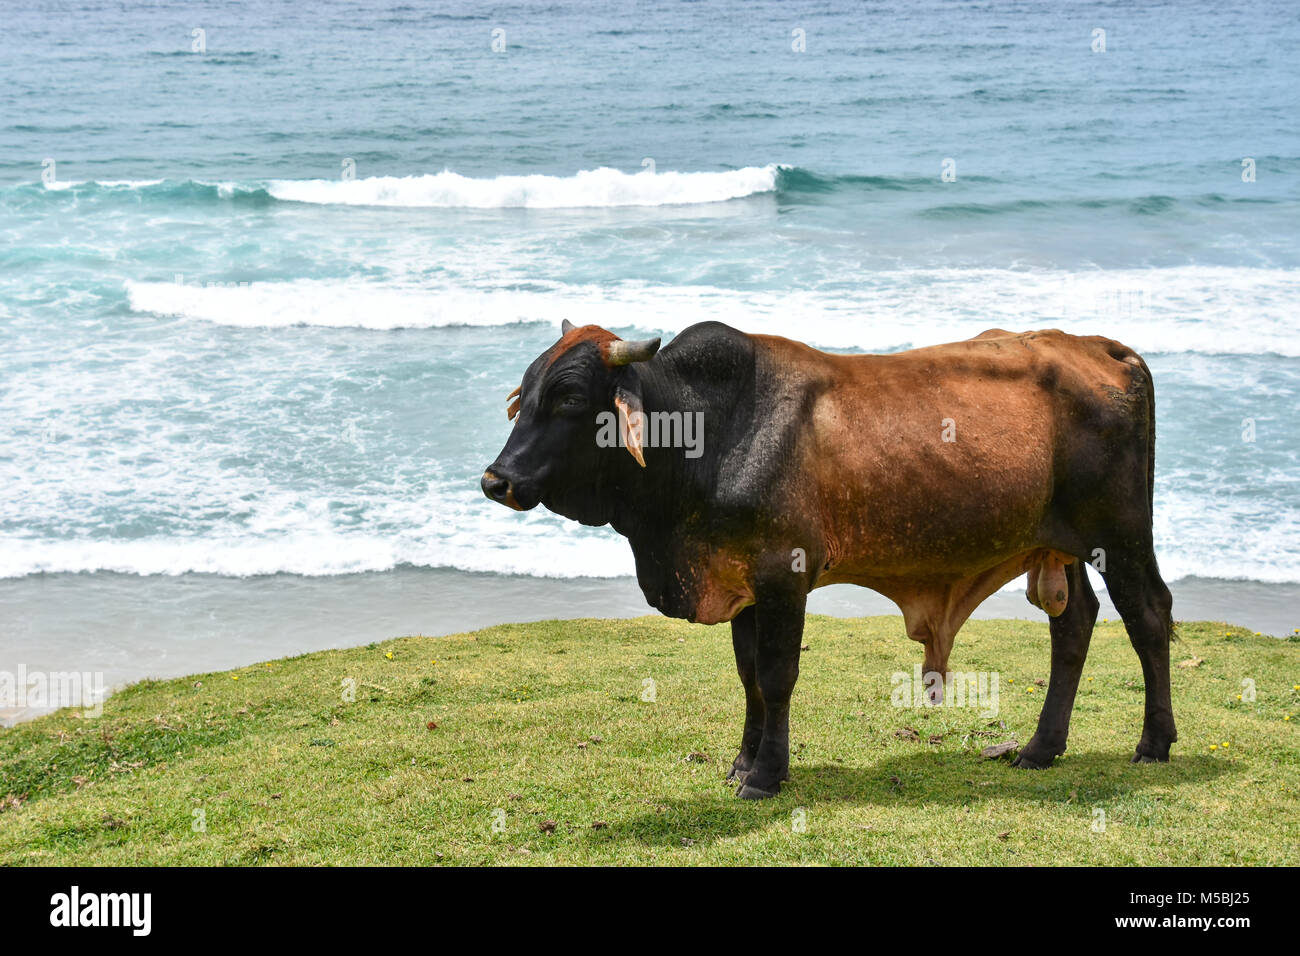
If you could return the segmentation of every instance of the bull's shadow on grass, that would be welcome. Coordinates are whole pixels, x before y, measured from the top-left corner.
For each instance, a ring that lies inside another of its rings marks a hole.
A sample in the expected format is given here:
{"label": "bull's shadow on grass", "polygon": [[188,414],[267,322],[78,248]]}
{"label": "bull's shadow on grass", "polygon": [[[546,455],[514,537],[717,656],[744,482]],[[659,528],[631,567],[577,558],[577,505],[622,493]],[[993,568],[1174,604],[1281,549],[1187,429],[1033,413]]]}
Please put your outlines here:
{"label": "bull's shadow on grass", "polygon": [[837,763],[795,764],[779,796],[765,801],[739,801],[732,787],[724,785],[720,771],[714,786],[689,799],[645,797],[644,802],[653,808],[592,839],[634,841],[645,845],[678,846],[736,838],[773,825],[789,826],[793,810],[802,808],[813,816],[818,809],[835,811],[854,808],[976,808],[992,805],[1014,813],[1017,805],[1056,806],[1087,817],[1091,807],[1122,802],[1153,788],[1165,791],[1207,782],[1233,770],[1228,764],[1205,755],[1176,755],[1170,764],[1130,764],[1131,750],[1098,752],[1069,756],[1049,770],[1020,770],[1005,760],[989,761],[975,755],[920,753],[883,759],[861,767]]}

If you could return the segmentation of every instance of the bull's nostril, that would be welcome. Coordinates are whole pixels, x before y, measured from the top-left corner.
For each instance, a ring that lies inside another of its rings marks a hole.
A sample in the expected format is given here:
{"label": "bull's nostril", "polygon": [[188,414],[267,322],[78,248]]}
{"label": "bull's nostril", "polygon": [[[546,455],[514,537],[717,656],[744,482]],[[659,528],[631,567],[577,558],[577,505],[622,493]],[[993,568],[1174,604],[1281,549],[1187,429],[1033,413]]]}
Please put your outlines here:
{"label": "bull's nostril", "polygon": [[493,500],[504,503],[511,490],[510,482],[506,479],[497,476],[490,472],[485,472],[481,480],[481,486],[485,494]]}

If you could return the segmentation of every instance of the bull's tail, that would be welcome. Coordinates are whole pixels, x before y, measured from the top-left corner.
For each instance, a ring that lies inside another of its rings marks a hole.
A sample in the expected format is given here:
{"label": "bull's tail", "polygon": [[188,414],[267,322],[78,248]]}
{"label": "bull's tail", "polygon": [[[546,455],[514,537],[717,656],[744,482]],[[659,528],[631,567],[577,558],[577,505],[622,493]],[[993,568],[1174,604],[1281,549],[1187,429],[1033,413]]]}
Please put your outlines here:
{"label": "bull's tail", "polygon": [[[1147,365],[1140,355],[1132,353],[1141,374],[1141,386],[1145,394],[1146,408],[1146,424],[1147,462],[1146,477],[1148,504],[1148,531],[1153,530],[1154,520],[1155,449],[1156,439],[1156,421],[1155,394],[1153,378]],[[1177,640],[1176,624],[1171,613],[1167,613],[1164,621],[1170,641]],[[1158,569],[1153,549],[1151,557],[1152,567],[1158,576]]]}
{"label": "bull's tail", "polygon": [[1153,526],[1154,516],[1155,449],[1156,437],[1156,416],[1154,386],[1153,379],[1147,365],[1141,357],[1137,356],[1140,368],[1145,380],[1144,384],[1147,406],[1147,439],[1148,459],[1147,463],[1148,517]]}

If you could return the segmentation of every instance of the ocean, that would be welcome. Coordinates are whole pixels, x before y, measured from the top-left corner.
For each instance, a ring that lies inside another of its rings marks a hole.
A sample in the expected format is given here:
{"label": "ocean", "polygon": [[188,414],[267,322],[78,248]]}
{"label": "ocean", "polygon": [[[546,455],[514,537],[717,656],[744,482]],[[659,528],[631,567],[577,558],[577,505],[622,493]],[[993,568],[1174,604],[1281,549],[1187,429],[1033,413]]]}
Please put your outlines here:
{"label": "ocean", "polygon": [[[967,337],[989,328],[1056,328],[1117,338],[1146,356],[1158,390],[1156,541],[1163,574],[1206,615],[1288,635],[1300,621],[1300,328],[1300,20],[1291,4],[906,2],[856,3],[517,3],[466,14],[467,4],[344,3],[34,3],[8,10],[0,44],[0,670],[74,662],[125,680],[392,635],[357,631],[362,622],[427,633],[576,606],[624,614],[637,605],[630,550],[611,530],[583,528],[539,509],[521,516],[485,500],[477,481],[508,435],[505,401],[531,359],[557,339],[561,319],[663,338],[710,318],[840,351],[891,351]],[[318,614],[331,601],[352,613]]]}

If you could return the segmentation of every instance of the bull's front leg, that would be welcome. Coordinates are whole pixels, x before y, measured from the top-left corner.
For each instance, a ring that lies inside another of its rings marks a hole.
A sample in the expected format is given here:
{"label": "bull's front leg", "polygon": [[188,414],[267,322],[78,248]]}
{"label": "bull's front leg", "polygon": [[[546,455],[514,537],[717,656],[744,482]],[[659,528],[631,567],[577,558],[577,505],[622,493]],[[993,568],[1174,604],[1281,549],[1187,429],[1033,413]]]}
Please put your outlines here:
{"label": "bull's front leg", "polygon": [[762,708],[762,730],[754,757],[737,794],[741,799],[762,799],[776,795],[789,770],[789,704],[798,673],[807,594],[785,590],[768,593],[759,590],[755,605],[750,608],[753,618],[754,673]]}
{"label": "bull's front leg", "polygon": [[765,713],[762,696],[757,679],[756,658],[755,608],[751,605],[743,610],[731,622],[733,644],[738,672],[744,689],[746,705],[746,714],[739,754],[735,759],[727,779],[744,783],[754,763],[762,736]]}

